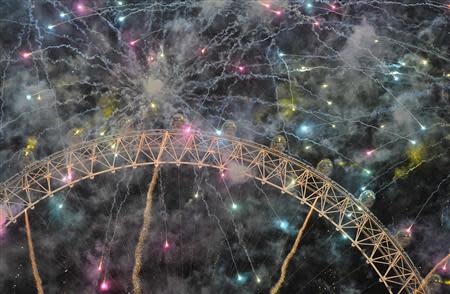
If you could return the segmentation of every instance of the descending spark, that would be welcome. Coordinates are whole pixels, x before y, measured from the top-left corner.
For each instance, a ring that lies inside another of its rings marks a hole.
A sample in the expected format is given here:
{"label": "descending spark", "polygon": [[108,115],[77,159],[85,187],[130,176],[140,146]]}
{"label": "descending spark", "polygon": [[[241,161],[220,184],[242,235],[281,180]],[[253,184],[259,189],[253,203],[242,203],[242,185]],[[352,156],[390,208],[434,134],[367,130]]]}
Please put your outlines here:
{"label": "descending spark", "polygon": [[31,236],[31,232],[28,215],[27,210],[25,210],[25,215],[26,233],[29,251],[29,257],[31,262],[32,270],[38,294],[44,294],[44,291],[42,285],[42,281],[39,274],[37,265],[36,260],[33,244]]}
{"label": "descending spark", "polygon": [[305,219],[301,228],[298,233],[293,246],[292,247],[289,253],[286,257],[282,265],[280,277],[276,284],[273,286],[270,292],[271,294],[275,294],[279,291],[282,286],[282,285],[285,280],[287,269],[291,260],[295,254],[297,250],[304,232],[307,225],[311,216],[317,201],[320,197],[316,197]]}
{"label": "descending spark", "polygon": [[417,214],[413,221],[413,225],[415,223],[421,214],[423,210],[431,199],[440,189],[441,185],[447,181],[449,178],[450,180],[450,174],[448,174],[446,178],[442,179],[440,183],[439,183],[437,187],[430,195],[426,200]]}
{"label": "descending spark", "polygon": [[164,150],[168,136],[168,133],[166,132],[162,141],[160,149],[157,160],[155,161],[155,165],[151,181],[148,189],[146,201],[146,205],[144,211],[144,215],[143,224],[139,236],[138,242],[136,246],[135,253],[135,261],[132,275],[132,279],[133,289],[134,293],[138,294],[142,293],[141,283],[139,276],[142,266],[142,254],[144,249],[144,245],[147,237],[148,237],[151,219],[151,214],[153,197],[153,193],[155,189],[158,177],[159,171],[159,161]]}
{"label": "descending spark", "polygon": [[159,166],[155,166],[152,178],[149,187],[147,194],[147,198],[144,213],[144,218],[138,241],[135,252],[135,263],[132,276],[133,290],[136,294],[142,293],[139,276],[142,266],[142,254],[144,249],[144,245],[147,237],[149,233],[150,224],[151,220],[151,214],[153,197],[153,193],[155,189],[159,172]]}

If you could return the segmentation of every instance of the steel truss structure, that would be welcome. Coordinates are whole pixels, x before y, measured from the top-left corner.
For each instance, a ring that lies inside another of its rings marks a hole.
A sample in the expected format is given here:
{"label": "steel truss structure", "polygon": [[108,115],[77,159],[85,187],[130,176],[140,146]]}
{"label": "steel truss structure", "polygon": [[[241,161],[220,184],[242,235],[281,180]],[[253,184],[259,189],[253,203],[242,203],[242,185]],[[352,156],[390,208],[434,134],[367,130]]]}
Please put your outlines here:
{"label": "steel truss structure", "polygon": [[[375,216],[346,190],[333,181],[299,160],[265,146],[233,137],[223,136],[188,129],[183,131],[153,130],[99,138],[76,145],[27,166],[24,170],[2,183],[0,189],[0,209],[6,211],[7,217],[6,226],[15,222],[26,210],[31,209],[42,200],[62,190],[86,179],[92,179],[99,174],[112,173],[121,169],[164,164],[189,165],[201,168],[206,167],[216,169],[226,174],[230,167],[238,165],[242,167],[244,176],[256,179],[265,184],[275,187],[282,193],[296,198],[302,204],[311,207],[317,198],[314,212],[328,221],[350,241],[352,246],[358,249],[377,274],[380,282],[384,283],[389,293],[413,293],[419,286],[422,279],[413,263],[402,248]],[[424,289],[416,293],[425,293]],[[161,155],[158,160],[158,155],[161,150]]]}

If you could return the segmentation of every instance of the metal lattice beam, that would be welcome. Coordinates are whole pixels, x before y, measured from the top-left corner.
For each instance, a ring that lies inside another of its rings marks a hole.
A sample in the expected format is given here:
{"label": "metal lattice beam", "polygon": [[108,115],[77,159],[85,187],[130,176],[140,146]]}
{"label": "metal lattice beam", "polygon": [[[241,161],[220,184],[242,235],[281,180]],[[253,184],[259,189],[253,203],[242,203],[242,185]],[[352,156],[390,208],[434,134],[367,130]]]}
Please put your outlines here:
{"label": "metal lattice beam", "polygon": [[[188,165],[200,168],[207,167],[218,169],[221,173],[227,171],[231,165],[240,165],[243,169],[243,176],[254,178],[279,190],[284,194],[294,197],[310,208],[317,198],[317,205],[312,208],[350,240],[353,247],[357,248],[378,275],[390,293],[412,293],[420,285],[421,277],[414,265],[402,248],[389,234],[387,230],[374,215],[348,192],[330,179],[298,160],[256,143],[235,138],[192,131],[188,133],[162,130],[152,130],[144,132],[135,132],[124,135],[104,137],[83,143],[54,154],[43,160],[32,164],[0,185],[0,206],[7,214],[7,226],[15,222],[26,210],[31,209],[40,201],[66,188],[86,179],[91,179],[100,174],[111,173],[124,168],[136,168],[141,166],[165,164]],[[168,136],[166,144],[162,144],[164,136]]]}

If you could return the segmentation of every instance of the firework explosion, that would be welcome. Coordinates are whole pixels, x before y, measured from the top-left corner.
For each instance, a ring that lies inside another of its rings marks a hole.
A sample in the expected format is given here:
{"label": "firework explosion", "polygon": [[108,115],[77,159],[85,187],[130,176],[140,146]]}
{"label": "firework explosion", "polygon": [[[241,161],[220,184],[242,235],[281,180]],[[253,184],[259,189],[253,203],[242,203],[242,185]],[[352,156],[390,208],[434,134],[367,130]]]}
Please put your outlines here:
{"label": "firework explosion", "polygon": [[[450,241],[450,98],[449,27],[450,3],[446,1],[364,1],[252,0],[68,1],[2,0],[0,16],[0,172],[1,182],[22,171],[25,167],[56,152],[96,139],[127,135],[133,130],[180,129],[186,138],[197,132],[207,132],[218,136],[235,136],[282,151],[312,166],[352,193],[377,217],[413,261],[423,278],[429,274],[429,289],[436,293],[449,293]],[[153,166],[120,170],[74,184],[78,171],[69,168],[61,178],[69,187],[44,200],[6,228],[9,212],[0,198],[0,293],[136,293],[131,277],[141,285],[138,293],[269,293],[276,283],[280,293],[389,293],[365,258],[351,244],[352,235],[342,234],[295,198],[282,195],[279,190],[243,175],[246,169],[235,163],[220,171],[176,164],[159,166],[150,201],[145,242],[139,242],[139,277],[133,275],[136,248],[144,217],[148,184],[153,175]],[[119,158],[120,141],[111,141],[108,147]],[[289,179],[286,190],[296,188],[296,179]]]}

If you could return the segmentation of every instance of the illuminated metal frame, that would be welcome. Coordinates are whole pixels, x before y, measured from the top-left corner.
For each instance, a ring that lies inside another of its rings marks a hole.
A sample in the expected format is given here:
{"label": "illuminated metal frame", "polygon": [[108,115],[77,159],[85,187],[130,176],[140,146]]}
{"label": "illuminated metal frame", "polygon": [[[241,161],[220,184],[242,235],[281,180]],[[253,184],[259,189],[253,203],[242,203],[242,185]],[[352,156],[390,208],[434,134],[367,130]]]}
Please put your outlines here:
{"label": "illuminated metal frame", "polygon": [[[223,136],[188,129],[183,131],[152,130],[141,132],[133,132],[123,135],[103,137],[76,145],[29,165],[22,171],[0,185],[0,204],[7,213],[6,227],[15,222],[26,210],[31,209],[39,202],[55,193],[86,179],[92,179],[96,176],[105,173],[113,173],[118,170],[149,165],[172,164],[214,168],[226,174],[232,163],[242,165],[244,175],[279,189],[281,193],[290,195],[310,207],[318,197],[317,205],[313,208],[319,215],[327,220],[350,241],[352,246],[357,248],[379,276],[379,281],[383,283],[390,293],[413,293],[419,286],[422,280],[420,275],[413,263],[403,249],[374,215],[348,192],[336,183],[304,163],[283,153],[271,149],[265,146],[233,137]],[[415,293],[425,293],[424,289]],[[161,149],[161,158],[157,159]]]}

